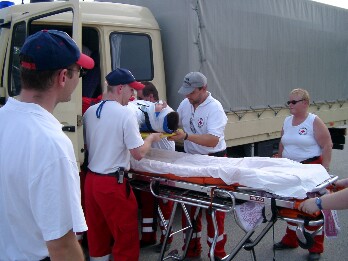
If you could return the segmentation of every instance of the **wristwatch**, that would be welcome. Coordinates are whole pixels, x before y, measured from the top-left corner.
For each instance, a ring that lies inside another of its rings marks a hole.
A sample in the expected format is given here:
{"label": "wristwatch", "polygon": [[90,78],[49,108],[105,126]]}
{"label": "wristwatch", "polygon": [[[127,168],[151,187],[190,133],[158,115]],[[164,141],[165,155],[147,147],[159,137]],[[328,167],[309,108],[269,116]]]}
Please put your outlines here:
{"label": "wristwatch", "polygon": [[316,201],[315,202],[317,206],[319,209],[320,210],[322,210],[322,201],[320,197],[316,197]]}

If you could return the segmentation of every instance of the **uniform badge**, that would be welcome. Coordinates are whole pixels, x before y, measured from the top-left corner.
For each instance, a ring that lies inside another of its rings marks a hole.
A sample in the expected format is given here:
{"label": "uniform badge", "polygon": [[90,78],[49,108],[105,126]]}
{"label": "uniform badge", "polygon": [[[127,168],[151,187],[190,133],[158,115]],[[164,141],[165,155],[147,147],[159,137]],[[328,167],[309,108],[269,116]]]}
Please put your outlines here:
{"label": "uniform badge", "polygon": [[203,118],[199,118],[198,122],[198,126],[199,128],[203,127],[204,123],[204,122]]}
{"label": "uniform badge", "polygon": [[303,127],[304,128],[300,128],[298,133],[300,134],[298,135],[307,135],[307,128]]}

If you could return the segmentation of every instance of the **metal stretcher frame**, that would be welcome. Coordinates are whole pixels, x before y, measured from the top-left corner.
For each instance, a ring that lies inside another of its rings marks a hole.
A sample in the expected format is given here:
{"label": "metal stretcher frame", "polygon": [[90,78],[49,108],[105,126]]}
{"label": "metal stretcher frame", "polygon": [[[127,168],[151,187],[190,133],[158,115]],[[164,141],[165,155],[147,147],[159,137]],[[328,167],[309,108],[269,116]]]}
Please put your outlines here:
{"label": "metal stretcher frame", "polygon": [[[212,244],[210,250],[210,260],[216,260],[214,256],[214,252],[217,241],[218,235],[216,216],[216,210],[227,213],[231,211],[238,226],[246,233],[240,241],[223,260],[232,260],[242,248],[251,252],[252,259],[256,260],[254,248],[274,225],[278,219],[294,223],[298,226],[296,232],[301,247],[308,249],[313,245],[313,237],[322,230],[324,222],[321,212],[314,216],[298,211],[299,200],[279,197],[266,192],[261,192],[249,187],[227,185],[221,180],[221,182],[215,182],[221,179],[208,178],[202,178],[203,182],[199,182],[200,178],[182,178],[172,175],[161,175],[142,172],[137,172],[132,170],[128,173],[131,184],[134,189],[151,192],[155,197],[174,202],[174,206],[168,223],[166,223],[160,208],[157,209],[161,220],[164,225],[166,232],[165,239],[158,260],[165,260],[171,258],[177,260],[184,260],[188,249],[188,244],[192,237],[193,231],[193,223],[197,216],[201,208],[207,209],[212,217],[215,232]],[[263,221],[266,225],[254,240],[251,239],[257,227],[247,232],[241,224],[235,210],[236,205],[249,201],[264,204]],[[164,257],[167,241],[169,237],[186,230],[186,246],[181,256],[176,249]],[[173,222],[179,204],[182,207],[188,226],[177,231],[173,232]],[[326,188],[337,180],[338,176],[330,176],[332,177],[319,185],[313,190],[313,194],[321,195],[326,193]],[[187,211],[186,205],[198,207],[193,220],[192,222]],[[311,234],[304,231],[304,225],[309,226],[321,226]],[[282,209],[290,209],[292,213],[288,216]],[[210,180],[214,180],[212,185],[207,184]]]}

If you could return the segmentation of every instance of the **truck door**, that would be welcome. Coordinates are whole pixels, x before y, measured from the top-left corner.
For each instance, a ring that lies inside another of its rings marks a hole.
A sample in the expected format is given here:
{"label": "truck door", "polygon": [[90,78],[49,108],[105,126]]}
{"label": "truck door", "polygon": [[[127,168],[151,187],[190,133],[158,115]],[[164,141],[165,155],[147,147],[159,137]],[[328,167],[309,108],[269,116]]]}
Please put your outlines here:
{"label": "truck door", "polygon": [[[11,30],[10,43],[8,47],[4,74],[8,74],[4,79],[4,86],[8,88],[6,96],[16,97],[21,91],[19,57],[20,50],[23,45],[26,38],[30,35],[42,29],[55,29],[65,31],[72,36],[81,49],[81,26],[78,1],[70,1],[68,2],[54,2],[29,4],[26,12],[13,14],[11,24]],[[82,90],[80,81],[72,96],[71,101],[57,106],[54,112],[54,116],[62,123],[64,132],[66,133],[73,143],[76,157],[81,164],[83,160],[83,137],[81,117],[82,111]]]}

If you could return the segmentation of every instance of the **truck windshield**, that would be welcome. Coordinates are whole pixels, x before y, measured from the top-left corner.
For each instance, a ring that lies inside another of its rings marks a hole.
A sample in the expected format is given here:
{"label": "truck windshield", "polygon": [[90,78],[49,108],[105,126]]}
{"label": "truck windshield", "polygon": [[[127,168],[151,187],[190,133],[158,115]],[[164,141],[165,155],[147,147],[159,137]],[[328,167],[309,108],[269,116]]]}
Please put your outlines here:
{"label": "truck windshield", "polygon": [[153,69],[152,50],[152,46],[151,39],[148,35],[144,34],[118,33],[112,33],[110,37],[110,42],[112,59],[112,69],[121,68],[125,68],[131,71],[136,79],[139,81],[149,81],[153,80],[154,75]]}

